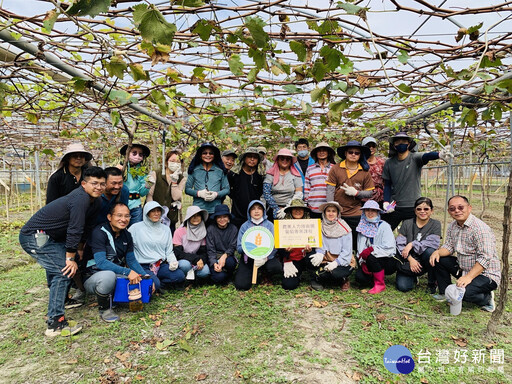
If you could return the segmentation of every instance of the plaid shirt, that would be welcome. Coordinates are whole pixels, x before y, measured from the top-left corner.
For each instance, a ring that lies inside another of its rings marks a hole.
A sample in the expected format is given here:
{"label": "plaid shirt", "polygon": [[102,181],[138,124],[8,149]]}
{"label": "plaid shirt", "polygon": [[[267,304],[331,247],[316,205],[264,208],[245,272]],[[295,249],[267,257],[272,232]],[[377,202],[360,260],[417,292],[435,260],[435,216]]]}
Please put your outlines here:
{"label": "plaid shirt", "polygon": [[500,285],[501,271],[500,261],[497,256],[495,236],[489,226],[471,214],[461,228],[456,221],[449,224],[446,240],[442,247],[448,250],[452,255],[456,252],[459,265],[462,270],[464,275],[468,273],[477,262],[484,268],[483,275],[488,277]]}

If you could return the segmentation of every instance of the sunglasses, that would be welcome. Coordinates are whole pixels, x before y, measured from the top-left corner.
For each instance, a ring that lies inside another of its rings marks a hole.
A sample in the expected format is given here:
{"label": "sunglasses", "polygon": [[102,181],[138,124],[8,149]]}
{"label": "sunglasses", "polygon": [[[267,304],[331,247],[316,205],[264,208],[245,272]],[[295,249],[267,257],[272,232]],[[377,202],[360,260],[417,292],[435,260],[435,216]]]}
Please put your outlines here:
{"label": "sunglasses", "polygon": [[292,159],[291,157],[284,156],[280,156],[279,155],[278,160],[289,161],[293,160]]}
{"label": "sunglasses", "polygon": [[459,211],[464,211],[466,207],[467,206],[462,205],[458,205],[460,206],[451,206],[448,208],[449,212],[454,212],[458,210]]}
{"label": "sunglasses", "polygon": [[214,153],[209,151],[206,151],[202,152],[202,155],[214,155]]}
{"label": "sunglasses", "polygon": [[347,153],[351,155],[360,155],[361,152],[358,151],[348,150],[347,149]]}
{"label": "sunglasses", "polygon": [[417,207],[415,210],[419,212],[424,211],[428,211],[431,209],[428,207],[425,208]]}

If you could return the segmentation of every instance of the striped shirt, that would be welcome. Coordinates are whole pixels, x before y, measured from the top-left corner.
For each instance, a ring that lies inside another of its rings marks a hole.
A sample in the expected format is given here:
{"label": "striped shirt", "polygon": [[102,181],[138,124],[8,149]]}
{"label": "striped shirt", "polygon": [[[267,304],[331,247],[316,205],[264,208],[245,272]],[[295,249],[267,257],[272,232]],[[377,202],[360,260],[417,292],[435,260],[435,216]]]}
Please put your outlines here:
{"label": "striped shirt", "polygon": [[320,212],[318,207],[323,203],[327,202],[326,197],[327,190],[326,183],[327,177],[332,165],[330,162],[322,169],[318,163],[314,163],[308,167],[305,175],[304,194],[304,200],[312,211],[318,213]]}
{"label": "striped shirt", "polygon": [[448,250],[452,254],[456,253],[459,265],[465,276],[477,262],[485,269],[481,274],[495,281],[499,286],[501,277],[501,272],[500,261],[497,257],[495,236],[489,226],[471,214],[461,227],[455,221],[450,223],[448,227],[446,240],[442,247]]}

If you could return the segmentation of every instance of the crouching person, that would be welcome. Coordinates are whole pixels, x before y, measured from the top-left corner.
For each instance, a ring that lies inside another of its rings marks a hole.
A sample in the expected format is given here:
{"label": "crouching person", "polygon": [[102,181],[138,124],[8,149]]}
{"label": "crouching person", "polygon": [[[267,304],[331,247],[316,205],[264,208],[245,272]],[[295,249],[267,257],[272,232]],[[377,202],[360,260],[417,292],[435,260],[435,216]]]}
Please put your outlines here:
{"label": "crouching person", "polygon": [[234,217],[230,212],[228,206],[224,204],[216,205],[214,212],[211,217],[215,222],[207,228],[206,244],[207,252],[211,275],[211,279],[214,283],[219,284],[227,283],[229,279],[232,275],[238,262],[234,256],[236,250],[238,230],[236,226],[229,221]]}
{"label": "crouching person", "polygon": [[138,284],[141,280],[141,276],[145,275],[145,271],[137,261],[134,254],[132,236],[127,230],[130,220],[130,211],[127,205],[120,203],[116,203],[107,216],[108,222],[97,226],[93,231],[87,242],[84,254],[90,258],[87,264],[86,277],[84,285],[88,293],[96,295],[101,319],[107,322],[115,322],[120,318],[112,309],[112,300],[115,289],[117,277],[127,277],[131,284]]}
{"label": "crouching person", "polygon": [[247,214],[249,219],[242,225],[238,234],[237,243],[237,249],[241,256],[240,263],[234,279],[236,289],[241,290],[250,290],[252,283],[253,266],[255,265],[259,268],[264,266],[265,271],[270,275],[283,275],[283,267],[281,263],[275,256],[277,251],[274,249],[267,258],[255,260],[244,254],[242,246],[242,239],[245,232],[250,228],[254,226],[262,226],[266,228],[272,233],[274,233],[274,226],[267,218],[262,201],[257,200],[253,200],[249,205]]}
{"label": "crouching person", "polygon": [[154,201],[150,201],[143,207],[143,221],[135,224],[129,228],[134,244],[134,253],[137,260],[140,263],[146,274],[150,275],[155,285],[155,289],[160,289],[162,283],[168,285],[175,285],[185,281],[185,275],[183,271],[178,268],[178,262],[173,251],[172,235],[169,227],[161,223],[164,210],[158,202]]}

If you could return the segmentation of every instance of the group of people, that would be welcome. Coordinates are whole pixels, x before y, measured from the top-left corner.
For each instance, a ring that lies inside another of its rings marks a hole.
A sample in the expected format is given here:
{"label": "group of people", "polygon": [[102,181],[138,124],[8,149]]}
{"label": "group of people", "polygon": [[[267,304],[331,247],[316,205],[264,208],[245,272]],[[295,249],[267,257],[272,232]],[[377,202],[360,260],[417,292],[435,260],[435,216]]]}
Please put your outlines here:
{"label": "group of people", "polygon": [[[326,142],[319,143],[310,151],[308,139],[300,139],[295,142],[296,157],[288,148],[280,148],[271,162],[264,147],[249,147],[237,154],[232,149],[222,152],[210,142],[199,146],[187,169],[179,151],[173,150],[166,154],[163,168],[150,171],[148,167],[149,148],[142,144],[124,145],[120,151],[122,159],[117,166],[103,169],[89,165],[93,155],[78,143],[68,145],[57,170],[48,181],[47,204],[32,216],[20,232],[20,244],[45,270],[50,291],[46,335],[73,334],[81,330],[80,324],[65,320],[64,309],[81,305],[86,294],[96,296],[101,319],[107,322],[117,321],[119,317],[113,309],[112,299],[118,277],[127,278],[131,284],[139,284],[142,279],[152,279],[153,290],[169,287],[179,288],[188,282],[209,280],[217,284],[225,284],[232,280],[236,289],[247,290],[251,288],[254,266],[262,273],[262,279],[279,281],[284,289],[297,289],[304,273],[309,272],[310,287],[319,291],[326,285],[339,285],[343,291],[350,289],[349,276],[355,271],[355,280],[362,286],[370,286],[369,294],[378,294],[385,289],[385,276],[396,272],[396,288],[403,292],[414,289],[420,275],[427,274],[429,291],[437,301],[446,300],[445,291],[454,275],[458,286],[465,289],[464,300],[475,303],[488,311],[494,311],[494,291],[499,283],[501,271],[493,234],[489,227],[471,214],[471,206],[464,196],[454,196],[448,202],[448,211],[455,221],[449,225],[446,241],[441,246],[441,224],[431,217],[434,208],[431,200],[421,196],[421,168],[430,161],[450,156],[448,151],[417,153],[415,139],[400,131],[389,139],[389,159],[376,156],[377,141],[371,137],[349,142],[335,150]],[[254,260],[243,252],[242,242],[243,234],[251,227],[261,226],[274,233],[273,220],[300,220],[308,218],[321,220],[322,247],[276,248],[265,258]],[[193,198],[192,204],[182,215],[181,202],[183,192]],[[76,290],[73,296],[68,295],[73,279]],[[392,231],[401,223],[396,240]],[[335,162],[336,152],[342,161]]]}

